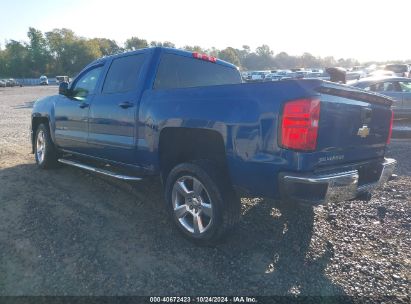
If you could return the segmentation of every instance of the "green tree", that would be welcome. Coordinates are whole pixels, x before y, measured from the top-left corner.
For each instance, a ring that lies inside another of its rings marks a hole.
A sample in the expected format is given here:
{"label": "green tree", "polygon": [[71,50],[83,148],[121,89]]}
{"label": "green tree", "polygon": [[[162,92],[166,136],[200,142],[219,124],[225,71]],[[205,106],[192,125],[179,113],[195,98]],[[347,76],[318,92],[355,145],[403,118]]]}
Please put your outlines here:
{"label": "green tree", "polygon": [[117,45],[117,43],[113,40],[112,40],[105,38],[94,38],[90,40],[92,41],[91,42],[97,45],[98,45],[100,52],[103,56],[107,56],[119,53],[123,50]]}
{"label": "green tree", "polygon": [[30,61],[30,55],[28,50],[26,46],[22,43],[17,41],[12,40],[6,43],[6,47],[4,53],[5,66],[5,70],[4,74],[9,77],[21,78],[22,77],[30,77],[34,76],[30,73],[29,65]]}
{"label": "green tree", "polygon": [[47,42],[42,32],[34,28],[30,27],[27,35],[29,39],[29,43],[28,43],[27,47],[29,54],[29,67],[31,71],[30,74],[33,75],[39,75],[47,73],[50,68],[50,61],[51,57],[48,49]]}
{"label": "green tree", "polygon": [[6,74],[6,54],[5,50],[0,49],[0,78],[5,77],[9,76],[7,75]]}
{"label": "green tree", "polygon": [[135,50],[143,48],[147,48],[148,46],[147,40],[138,38],[139,37],[132,37],[128,39],[127,39],[125,43],[125,49],[130,51],[131,50]]}
{"label": "green tree", "polygon": [[166,41],[162,43],[162,46],[165,47],[174,48],[176,47],[174,43],[167,41]]}
{"label": "green tree", "polygon": [[[53,74],[57,74],[73,76],[77,74],[82,68],[92,61],[104,55],[101,48],[100,39],[86,39],[76,36],[73,31],[66,29],[55,29],[51,32],[47,32],[46,35],[47,41],[53,58],[54,64]],[[106,50],[103,47],[103,51],[110,51],[110,49]]]}
{"label": "green tree", "polygon": [[263,45],[256,48],[256,54],[262,57],[268,57],[273,55],[273,52],[268,45],[263,44]]}
{"label": "green tree", "polygon": [[47,42],[52,58],[53,69],[52,70],[54,74],[65,75],[73,76],[67,72],[71,64],[71,58],[68,57],[71,44],[74,44],[77,39],[73,31],[63,28],[61,29],[54,29],[53,31],[47,32],[45,34]]}
{"label": "green tree", "polygon": [[305,68],[313,67],[317,67],[320,65],[319,61],[316,57],[309,53],[305,52],[300,58],[299,66]]}
{"label": "green tree", "polygon": [[75,75],[80,71],[88,64],[98,58],[102,56],[101,51],[100,53],[99,45],[91,40],[89,40],[78,38],[72,43],[67,45],[67,48],[64,55],[71,59],[69,65],[65,67],[65,75]]}
{"label": "green tree", "polygon": [[218,57],[219,58],[226,61],[231,63],[237,66],[240,66],[240,60],[235,49],[231,47],[227,47],[227,48],[219,52]]}
{"label": "green tree", "polygon": [[275,56],[274,59],[274,66],[281,69],[287,69],[295,67],[295,59],[294,57],[289,55],[285,52],[281,52]]}
{"label": "green tree", "polygon": [[192,52],[205,53],[206,53],[206,50],[205,50],[199,46],[195,45],[197,46],[191,46],[187,45],[183,47],[184,50]]}
{"label": "green tree", "polygon": [[243,45],[242,47],[245,53],[249,54],[250,52],[251,54],[251,50],[250,46],[246,45]]}
{"label": "green tree", "polygon": [[157,41],[151,41],[150,44],[151,47],[166,47],[175,48],[175,44],[171,42],[167,41],[163,42]]}

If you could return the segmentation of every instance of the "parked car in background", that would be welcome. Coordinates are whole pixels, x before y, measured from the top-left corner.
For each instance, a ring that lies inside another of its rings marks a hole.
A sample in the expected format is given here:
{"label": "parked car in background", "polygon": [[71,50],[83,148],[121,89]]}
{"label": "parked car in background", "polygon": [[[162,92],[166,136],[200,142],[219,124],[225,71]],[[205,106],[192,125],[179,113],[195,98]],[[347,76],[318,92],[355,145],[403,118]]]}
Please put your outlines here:
{"label": "parked car in background", "polygon": [[397,75],[393,72],[388,70],[378,69],[368,74],[368,77],[381,77],[386,76],[390,77],[394,77]]}
{"label": "parked car in background", "polygon": [[264,79],[265,82],[273,81],[277,81],[281,80],[282,76],[277,74],[278,73],[269,73],[271,74],[267,74]]}
{"label": "parked car in background", "polygon": [[330,80],[330,75],[328,73],[324,72],[314,72],[310,73],[307,73],[304,78],[309,79],[311,78],[325,80]]}
{"label": "parked car in background", "polygon": [[359,73],[355,72],[346,72],[346,79],[347,81],[354,80],[359,80],[361,78]]}
{"label": "parked car in background", "polygon": [[410,73],[410,69],[409,65],[405,64],[387,64],[384,69],[391,72],[395,73],[395,76],[400,77],[409,77]]}
{"label": "parked car in background", "polygon": [[411,118],[411,79],[403,77],[377,77],[375,78],[365,78],[359,81],[353,83],[349,83],[350,85],[369,91],[376,92],[390,97],[395,100],[392,106],[395,118],[397,119],[407,118]]}
{"label": "parked car in background", "polygon": [[364,70],[360,69],[360,67],[355,67],[346,72],[346,79],[347,81],[352,80],[360,80],[358,79],[363,78],[367,77],[367,72]]}
{"label": "parked car in background", "polygon": [[241,77],[243,81],[246,81],[249,74],[249,72],[245,71],[243,72],[241,72]]}
{"label": "parked car in background", "polygon": [[40,78],[40,85],[47,85],[49,84],[47,76],[42,75]]}
{"label": "parked car in background", "polygon": [[1,79],[0,80],[0,87],[7,87],[7,84],[5,80]]}
{"label": "parked car in background", "polygon": [[265,76],[269,74],[269,72],[265,71],[255,71],[251,73],[251,78],[247,79],[252,82],[264,81],[265,77]]}
{"label": "parked car in background", "polygon": [[279,70],[275,73],[279,76],[286,77],[286,76],[291,74],[294,73],[290,70]]}
{"label": "parked car in background", "polygon": [[12,82],[8,79],[3,79],[3,80],[6,84],[7,87],[12,87]]}
{"label": "parked car in background", "polygon": [[16,80],[12,78],[8,79],[8,80],[11,87],[18,86],[22,87],[22,84],[20,83]]}
{"label": "parked car in background", "polygon": [[69,77],[67,76],[56,76],[55,79],[56,77],[56,82],[58,85],[63,82],[65,82],[69,83]]}
{"label": "parked car in background", "polygon": [[310,73],[322,73],[325,71],[323,69],[317,68],[311,68],[313,69],[309,69],[311,70]]}
{"label": "parked car in background", "polygon": [[310,73],[311,72],[306,70],[302,70],[300,71],[296,71],[295,74],[295,78],[298,79],[302,79],[306,77],[306,75]]}
{"label": "parked car in background", "polygon": [[292,72],[296,72],[305,71],[305,69],[303,68],[292,68],[291,70]]}

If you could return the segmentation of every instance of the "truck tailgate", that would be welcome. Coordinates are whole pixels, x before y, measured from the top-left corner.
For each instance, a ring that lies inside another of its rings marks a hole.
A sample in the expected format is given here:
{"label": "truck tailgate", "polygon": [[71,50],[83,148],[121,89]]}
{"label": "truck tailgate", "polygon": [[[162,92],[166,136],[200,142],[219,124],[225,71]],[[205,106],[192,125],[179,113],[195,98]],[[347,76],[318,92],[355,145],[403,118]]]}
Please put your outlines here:
{"label": "truck tailgate", "polygon": [[317,145],[318,166],[334,164],[351,163],[383,157],[389,135],[392,112],[390,108],[392,101],[382,96],[374,94],[370,94],[352,87],[323,82],[321,86],[315,90],[320,93],[321,109]]}

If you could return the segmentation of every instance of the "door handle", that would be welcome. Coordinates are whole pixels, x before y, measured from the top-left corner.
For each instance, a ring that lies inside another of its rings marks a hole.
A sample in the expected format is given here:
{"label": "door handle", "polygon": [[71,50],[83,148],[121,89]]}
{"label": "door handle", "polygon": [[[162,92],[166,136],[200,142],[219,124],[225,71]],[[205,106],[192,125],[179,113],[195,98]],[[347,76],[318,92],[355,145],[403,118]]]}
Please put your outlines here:
{"label": "door handle", "polygon": [[84,103],[80,103],[79,107],[83,109],[89,107],[89,105],[90,104],[86,103],[82,102]]}
{"label": "door handle", "polygon": [[120,104],[119,102],[119,107],[123,108],[124,109],[131,107],[135,106],[134,105],[133,103],[129,102],[121,102]]}

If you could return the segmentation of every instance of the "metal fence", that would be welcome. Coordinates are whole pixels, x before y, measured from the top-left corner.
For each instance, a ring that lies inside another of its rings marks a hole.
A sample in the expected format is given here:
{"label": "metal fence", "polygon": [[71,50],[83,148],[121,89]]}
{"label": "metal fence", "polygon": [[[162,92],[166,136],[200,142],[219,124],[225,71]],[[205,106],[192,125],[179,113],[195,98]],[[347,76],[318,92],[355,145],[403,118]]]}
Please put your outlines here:
{"label": "metal fence", "polygon": [[[15,80],[17,81],[24,86],[35,86],[40,85],[40,79],[38,78],[16,78]],[[57,85],[57,82],[55,78],[49,78],[48,81],[49,85]]]}

